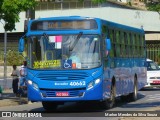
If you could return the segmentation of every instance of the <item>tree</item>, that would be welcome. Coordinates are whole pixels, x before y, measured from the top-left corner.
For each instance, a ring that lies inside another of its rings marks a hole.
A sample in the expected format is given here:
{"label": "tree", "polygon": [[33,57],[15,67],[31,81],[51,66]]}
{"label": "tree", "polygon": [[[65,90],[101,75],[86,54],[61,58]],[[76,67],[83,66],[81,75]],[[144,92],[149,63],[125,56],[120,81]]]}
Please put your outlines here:
{"label": "tree", "polygon": [[[140,0],[146,4],[147,10],[154,11],[158,12],[160,15],[160,0]],[[102,3],[108,1],[113,1],[111,0],[91,0],[94,2],[98,3]],[[129,4],[130,5],[132,6],[130,1]],[[79,1],[83,1],[85,0],[81,0]]]}
{"label": "tree", "polygon": [[108,1],[106,0],[92,0],[93,2],[98,3],[102,3]]}
{"label": "tree", "polygon": [[[108,0],[92,0],[93,2],[98,3],[103,3],[107,1]],[[85,0],[78,0],[82,2]]]}
{"label": "tree", "polygon": [[14,51],[10,50],[7,52],[7,65],[11,65],[9,66],[15,65],[20,66],[23,61],[24,61],[24,57],[21,55],[20,55],[18,51],[16,51],[12,50]]}
{"label": "tree", "polygon": [[19,13],[23,11],[25,11],[31,8],[34,8],[35,4],[36,6],[36,1],[34,0],[0,0],[0,20],[6,21],[5,22],[4,29],[7,31],[11,31],[15,29],[15,23],[18,22],[19,22]]}
{"label": "tree", "polygon": [[153,11],[155,11],[159,13],[160,16],[160,0],[148,0],[150,1],[145,1],[146,5],[148,10]]}

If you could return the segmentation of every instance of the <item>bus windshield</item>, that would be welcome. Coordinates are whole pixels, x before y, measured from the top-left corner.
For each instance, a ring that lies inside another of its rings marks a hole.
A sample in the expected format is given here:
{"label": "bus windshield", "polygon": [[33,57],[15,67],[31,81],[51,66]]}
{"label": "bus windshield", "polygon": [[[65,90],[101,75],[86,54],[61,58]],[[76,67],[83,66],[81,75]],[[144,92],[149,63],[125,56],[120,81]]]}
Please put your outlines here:
{"label": "bus windshield", "polygon": [[33,68],[34,69],[89,69],[97,67],[101,65],[100,45],[100,39],[98,35],[84,35],[84,34],[80,32],[79,34],[75,35],[48,35],[45,34],[40,36],[31,36],[30,35],[28,44],[29,44],[31,50],[29,60],[30,62],[29,67]]}

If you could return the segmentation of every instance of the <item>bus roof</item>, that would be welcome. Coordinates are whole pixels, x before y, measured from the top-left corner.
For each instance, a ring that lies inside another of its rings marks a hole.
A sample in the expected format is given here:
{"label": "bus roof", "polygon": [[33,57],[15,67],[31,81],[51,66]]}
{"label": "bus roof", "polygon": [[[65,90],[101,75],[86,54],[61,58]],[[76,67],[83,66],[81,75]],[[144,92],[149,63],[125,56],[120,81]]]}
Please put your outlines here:
{"label": "bus roof", "polygon": [[128,30],[126,31],[130,30],[128,31],[138,32],[142,34],[144,34],[144,30],[142,29],[129,26],[117,23],[109,21],[104,20],[104,23],[105,21],[107,25],[112,27],[115,28],[113,27],[119,28],[124,30]]}
{"label": "bus roof", "polygon": [[57,17],[53,17],[41,18],[35,19],[36,20],[65,20],[63,19],[67,20],[80,19],[96,19],[94,17],[90,17],[80,16],[61,16]]}
{"label": "bus roof", "polygon": [[130,31],[137,32],[143,34],[144,34],[144,30],[142,29],[129,26],[118,23],[112,22],[108,20],[105,20],[100,18],[92,17],[78,16],[60,16],[58,17],[54,17],[40,18],[33,20],[31,20],[31,22],[35,21],[39,21],[52,20],[74,20],[72,19],[77,20],[90,19],[94,19],[98,21],[102,21],[107,25],[114,28],[115,26],[115,28],[119,28],[127,31],[129,30]]}

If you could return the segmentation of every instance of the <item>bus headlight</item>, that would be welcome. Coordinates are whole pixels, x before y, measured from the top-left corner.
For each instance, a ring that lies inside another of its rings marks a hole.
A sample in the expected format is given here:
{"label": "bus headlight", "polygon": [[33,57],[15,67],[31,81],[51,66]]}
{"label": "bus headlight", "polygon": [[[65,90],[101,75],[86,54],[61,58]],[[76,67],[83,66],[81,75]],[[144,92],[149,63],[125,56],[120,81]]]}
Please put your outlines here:
{"label": "bus headlight", "polygon": [[90,82],[87,87],[87,91],[88,90],[92,88],[96,85],[100,83],[100,78],[99,78],[95,80]]}
{"label": "bus headlight", "polygon": [[37,91],[38,89],[38,85],[30,80],[28,80],[28,84],[33,86],[33,89],[34,87]]}
{"label": "bus headlight", "polygon": [[100,78],[95,80],[95,84],[101,83],[100,82]]}
{"label": "bus headlight", "polygon": [[31,85],[32,85],[32,81],[30,80],[28,80],[28,84]]}
{"label": "bus headlight", "polygon": [[33,87],[37,90],[38,90],[38,85],[36,83],[32,83]]}
{"label": "bus headlight", "polygon": [[87,89],[88,90],[92,88],[93,88],[94,84],[93,80],[92,82],[89,83]]}

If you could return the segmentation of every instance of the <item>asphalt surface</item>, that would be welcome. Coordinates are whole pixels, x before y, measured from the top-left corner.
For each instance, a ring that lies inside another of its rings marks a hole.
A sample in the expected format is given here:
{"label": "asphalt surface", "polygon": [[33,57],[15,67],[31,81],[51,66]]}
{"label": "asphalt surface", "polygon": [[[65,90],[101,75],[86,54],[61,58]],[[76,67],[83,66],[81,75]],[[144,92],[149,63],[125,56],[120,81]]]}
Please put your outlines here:
{"label": "asphalt surface", "polygon": [[[138,111],[136,110],[151,111],[160,111],[160,101],[159,103],[160,98],[160,94],[159,93],[160,89],[150,89],[152,90],[148,90],[140,91],[139,98],[136,102],[126,103],[121,103],[119,104],[114,108],[108,111],[128,111],[133,110]],[[80,104],[81,105],[72,105],[68,104],[68,105],[60,107],[59,108],[56,112],[52,113],[53,115],[60,114],[63,116],[63,114],[73,114],[79,116],[81,116],[86,120],[108,120],[156,120],[160,119],[160,118],[154,117],[93,117],[95,118],[86,117],[84,118],[83,116],[84,114],[88,115],[89,114],[90,116],[94,114],[96,115],[98,113],[102,112],[102,110],[98,111],[93,109],[95,108],[91,106],[86,104],[85,107],[84,107]],[[30,105],[29,106],[27,98],[23,97],[22,98],[14,96],[12,89],[10,88],[11,86],[10,81],[9,79],[8,85],[8,89],[6,89],[3,91],[3,95],[1,100],[0,101],[0,109],[3,110],[12,110],[18,110],[16,111],[26,110],[31,112],[34,111],[38,111],[42,113],[46,113],[44,109],[42,107],[41,103],[34,103]],[[77,118],[71,117],[72,118],[66,117],[62,118],[58,117],[54,117],[55,120],[68,120],[81,119],[81,117],[75,117]],[[77,108],[82,108],[80,107],[84,108],[82,113],[82,111],[76,111]],[[52,117],[48,117],[47,119],[53,119]],[[15,118],[15,120],[19,119],[20,118]],[[71,109],[71,111],[68,112],[69,109]],[[74,112],[72,112],[72,108],[73,110],[74,108]],[[96,107],[95,107],[96,109],[98,108]],[[89,110],[92,109],[91,111]]]}
{"label": "asphalt surface", "polygon": [[0,107],[11,106],[21,105],[24,104],[28,104],[28,99],[25,97],[15,97],[17,96],[13,93],[12,89],[7,89],[3,90],[3,91],[0,101]]}
{"label": "asphalt surface", "polygon": [[[56,120],[72,120],[77,119],[81,120],[82,118],[85,120],[124,120],[160,120],[159,117],[97,117],[89,118],[91,117],[83,117],[83,115],[88,114],[85,116],[90,116],[95,114],[95,116],[99,113],[101,114],[103,111],[95,111],[94,109],[92,111],[88,111],[83,109],[83,113],[82,111],[72,112],[72,109],[76,110],[78,108],[72,108],[72,106],[68,105],[68,106],[66,105],[65,107],[59,108],[60,112],[58,111],[54,113],[52,113],[55,117],[44,117],[41,119],[51,119],[49,118]],[[140,94],[139,97],[140,97],[138,101],[136,102],[124,104],[119,106],[119,104],[117,107],[110,110],[109,111],[121,111],[126,110],[128,111],[132,109],[133,110],[136,108],[134,107],[138,107],[141,112],[142,110],[143,106],[144,107],[143,112],[144,111],[160,111],[159,101],[158,104],[157,102],[159,98],[159,94],[158,94],[160,89],[156,89],[158,90],[152,90],[142,91],[143,94]],[[40,103],[35,103],[27,106],[28,102],[27,98],[23,97],[24,98],[17,97],[14,95],[12,89],[5,89],[3,92],[2,98],[0,101],[0,108],[2,108],[5,112],[7,107],[9,111],[10,110],[12,110],[11,108],[15,109],[13,110],[18,110],[18,108],[20,108],[24,110],[27,110],[27,107],[30,106],[29,108],[33,110],[29,111],[31,112],[35,110],[38,112],[38,111],[43,114],[44,113],[46,113],[42,107]],[[154,100],[151,101],[153,103],[156,101],[157,104],[151,106],[147,103],[150,103],[146,101],[150,101],[153,96],[154,95],[158,96],[157,97],[157,98],[154,96]],[[56,117],[57,116],[55,115],[60,115],[61,113],[61,116],[69,115],[71,114],[79,116],[80,117]],[[19,119],[23,119],[21,118],[17,118],[16,116],[15,120]],[[86,108],[87,109],[89,107],[87,103]],[[30,108],[33,107],[34,107],[35,105],[35,109]],[[144,105],[145,101],[146,102],[145,106],[145,108]],[[10,118],[6,118],[6,120],[7,120]],[[94,107],[89,106],[92,108],[94,108]],[[106,111],[103,112],[108,112],[108,110]],[[81,107],[81,106],[82,105],[78,106]],[[40,120],[40,118],[37,119]],[[143,95],[144,93],[144,97]],[[141,111],[140,109],[141,107]],[[13,117],[12,119],[14,119]],[[28,117],[27,119],[29,119]],[[150,107],[150,110],[149,108]]]}
{"label": "asphalt surface", "polygon": [[2,78],[0,78],[0,86],[3,90],[2,91],[2,95],[0,97],[0,107],[11,106],[21,105],[24,104],[28,104],[28,99],[25,97],[15,97],[17,96],[13,93],[12,84],[12,78],[6,78],[6,80],[5,80]]}

